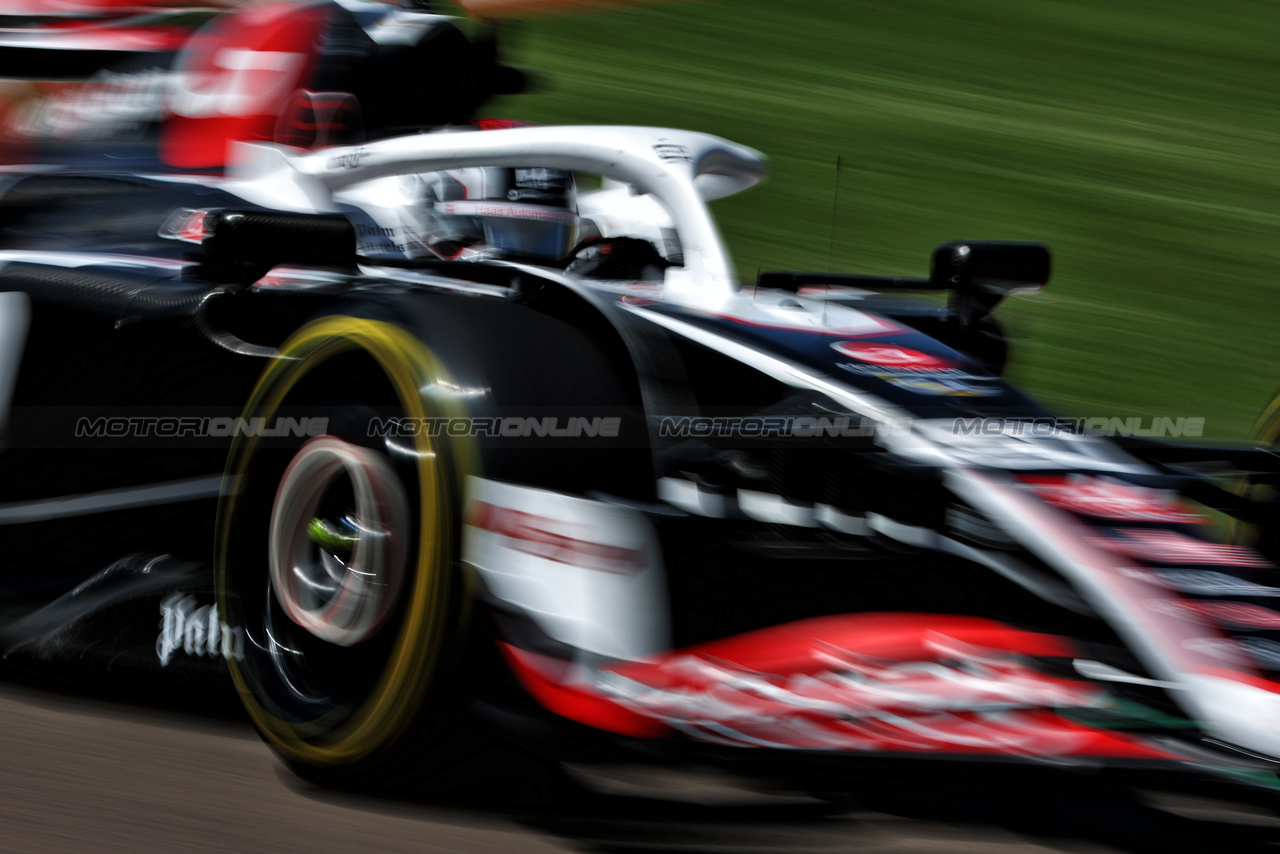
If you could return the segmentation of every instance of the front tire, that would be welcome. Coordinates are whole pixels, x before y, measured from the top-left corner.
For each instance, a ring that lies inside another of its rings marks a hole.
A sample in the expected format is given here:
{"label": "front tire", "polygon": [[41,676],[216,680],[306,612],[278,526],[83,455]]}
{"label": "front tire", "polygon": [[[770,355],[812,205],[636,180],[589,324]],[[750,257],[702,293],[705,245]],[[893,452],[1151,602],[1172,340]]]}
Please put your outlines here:
{"label": "front tire", "polygon": [[451,379],[442,361],[414,336],[389,322],[336,315],[309,323],[282,346],[280,358],[265,372],[244,410],[245,424],[274,425],[295,412],[311,426],[326,417],[328,430],[323,436],[271,438],[237,435],[230,454],[219,516],[215,558],[219,612],[226,631],[244,636],[228,663],[248,713],[265,740],[295,768],[325,783],[364,786],[402,777],[402,770],[425,775],[457,758],[422,746],[435,737],[448,745],[444,684],[466,622],[469,599],[457,567],[458,521],[463,483],[474,461],[465,440],[424,435],[396,440],[368,435],[370,419],[386,412],[411,419],[452,415],[447,399],[432,398],[427,389],[447,387]]}
{"label": "front tire", "polygon": [[[328,451],[304,450],[309,438],[235,440],[229,460],[215,548],[220,613],[228,631],[244,633],[244,653],[229,664],[250,715],[267,742],[302,776],[328,786],[451,796],[479,792],[492,799],[497,781],[531,792],[558,775],[543,759],[498,739],[500,729],[517,743],[527,734],[516,719],[536,705],[521,693],[491,642],[494,627],[473,600],[471,577],[461,569],[460,547],[466,484],[475,477],[582,496],[598,490],[632,500],[652,500],[653,476],[638,382],[619,345],[577,314],[578,323],[527,302],[433,294],[404,298],[377,295],[344,305],[349,316],[323,317],[307,325],[285,343],[250,398],[244,417],[270,424],[280,416],[327,416]],[[371,494],[393,495],[386,473],[391,468],[406,498],[410,530],[398,533],[407,558],[399,583],[394,558],[372,568],[400,590],[363,599],[348,590],[347,601],[370,605],[347,613],[337,605],[343,571],[318,550],[343,551],[357,565],[355,535],[372,505],[379,520],[396,518],[386,501],[357,499],[362,475],[372,479]],[[507,418],[526,425],[612,417],[618,429],[597,434],[506,437]],[[286,583],[272,580],[272,517],[277,521],[277,564],[300,570],[302,586],[279,597]],[[448,425],[434,432],[370,428],[374,418]],[[489,426],[455,436],[456,420]],[[316,537],[303,537],[298,526],[315,521]],[[299,483],[280,492],[292,465]],[[308,490],[324,492],[314,503],[305,498]],[[340,524],[349,511],[354,525]]]}

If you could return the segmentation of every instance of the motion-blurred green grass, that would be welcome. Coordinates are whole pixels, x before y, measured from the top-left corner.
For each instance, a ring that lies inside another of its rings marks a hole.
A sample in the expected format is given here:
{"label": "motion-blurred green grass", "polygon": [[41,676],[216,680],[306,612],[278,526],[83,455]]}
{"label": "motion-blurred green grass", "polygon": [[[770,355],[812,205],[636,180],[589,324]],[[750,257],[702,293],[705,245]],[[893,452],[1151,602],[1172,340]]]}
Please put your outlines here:
{"label": "motion-blurred green grass", "polygon": [[1019,345],[1010,376],[1061,414],[1085,416],[1204,416],[1207,436],[1243,437],[1280,380],[1280,58],[1280,13],[1271,2],[1163,0],[893,0],[676,0],[664,3],[534,18],[514,32],[509,60],[547,73],[550,89],[493,104],[490,112],[548,123],[612,123],[674,126],[710,132],[762,150],[771,158],[770,182],[715,207],[742,275],[778,268],[924,274],[931,247],[952,237],[1044,240],[1055,252],[1055,274],[1048,291],[1001,308]]}

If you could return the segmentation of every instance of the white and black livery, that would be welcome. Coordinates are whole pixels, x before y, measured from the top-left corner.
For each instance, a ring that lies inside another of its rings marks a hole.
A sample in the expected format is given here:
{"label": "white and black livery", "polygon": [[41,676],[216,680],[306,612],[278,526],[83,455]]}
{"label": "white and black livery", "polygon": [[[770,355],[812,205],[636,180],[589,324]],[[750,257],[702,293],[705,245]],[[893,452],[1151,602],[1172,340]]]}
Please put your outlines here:
{"label": "white and black livery", "polygon": [[[761,180],[760,154],[699,132],[637,127],[506,127],[476,132],[424,133],[314,152],[237,142],[225,177],[41,172],[15,178],[0,199],[0,383],[4,619],[0,638],[7,661],[112,684],[238,692],[261,734],[298,771],[327,782],[395,787],[423,781],[447,788],[483,739],[531,744],[545,755],[695,761],[853,789],[896,768],[1073,771],[1273,791],[1280,754],[1280,594],[1274,489],[1279,409],[1264,416],[1259,444],[1226,448],[1139,438],[1112,441],[1051,416],[1001,378],[1007,345],[990,313],[1006,294],[1048,282],[1050,254],[1036,243],[944,242],[923,279],[773,271],[742,283],[706,204]],[[456,253],[432,252],[415,225],[425,216],[485,219]],[[422,187],[487,179],[520,197],[424,194]],[[538,252],[491,237],[514,222],[537,237]],[[913,302],[910,291],[947,292],[948,304]]]}

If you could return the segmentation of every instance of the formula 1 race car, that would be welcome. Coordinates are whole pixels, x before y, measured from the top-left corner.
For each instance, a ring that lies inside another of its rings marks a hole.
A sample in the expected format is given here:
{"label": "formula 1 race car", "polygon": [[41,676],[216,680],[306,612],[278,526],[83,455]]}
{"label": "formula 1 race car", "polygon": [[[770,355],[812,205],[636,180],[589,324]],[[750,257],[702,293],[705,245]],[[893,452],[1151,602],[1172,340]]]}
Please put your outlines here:
{"label": "formula 1 race car", "polygon": [[[1275,789],[1280,746],[1280,626],[1274,452],[1259,446],[1206,447],[1135,437],[1115,442],[1053,417],[1002,380],[1007,345],[990,313],[1006,294],[1047,283],[1050,255],[1040,244],[961,240],[940,245],[922,279],[770,271],[741,284],[705,203],[751,187],[763,174],[757,152],[701,133],[636,127],[507,127],[421,134],[314,152],[238,143],[226,177],[38,172],[13,178],[0,198],[0,394],[6,560],[1,641],[6,661],[104,682],[221,690],[230,677],[260,733],[298,771],[328,783],[398,786],[422,779],[446,787],[481,739],[511,739],[555,756],[686,760],[849,787],[894,767],[1063,769]],[[1271,408],[1261,439],[1275,441],[1280,410]],[[945,293],[946,305],[903,295]]]}

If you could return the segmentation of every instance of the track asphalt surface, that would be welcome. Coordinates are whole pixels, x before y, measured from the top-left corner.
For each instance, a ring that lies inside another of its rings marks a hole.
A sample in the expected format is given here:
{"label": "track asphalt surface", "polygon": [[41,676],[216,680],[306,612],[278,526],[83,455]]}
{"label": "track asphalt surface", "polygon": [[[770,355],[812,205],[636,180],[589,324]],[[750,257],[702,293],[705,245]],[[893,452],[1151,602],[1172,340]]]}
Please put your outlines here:
{"label": "track asphalt surface", "polygon": [[520,803],[449,805],[414,799],[396,801],[323,791],[292,777],[239,716],[141,707],[27,684],[0,682],[0,850],[11,853],[112,852],[425,852],[483,854],[594,852],[598,854],[795,854],[848,851],[923,854],[1066,852],[1280,852],[1280,818],[1257,807],[1187,796],[1141,792],[1128,796],[1099,791],[1047,798],[1012,792],[936,799],[911,793],[839,805],[806,796],[757,792],[711,771],[573,766],[552,793],[531,787]]}

